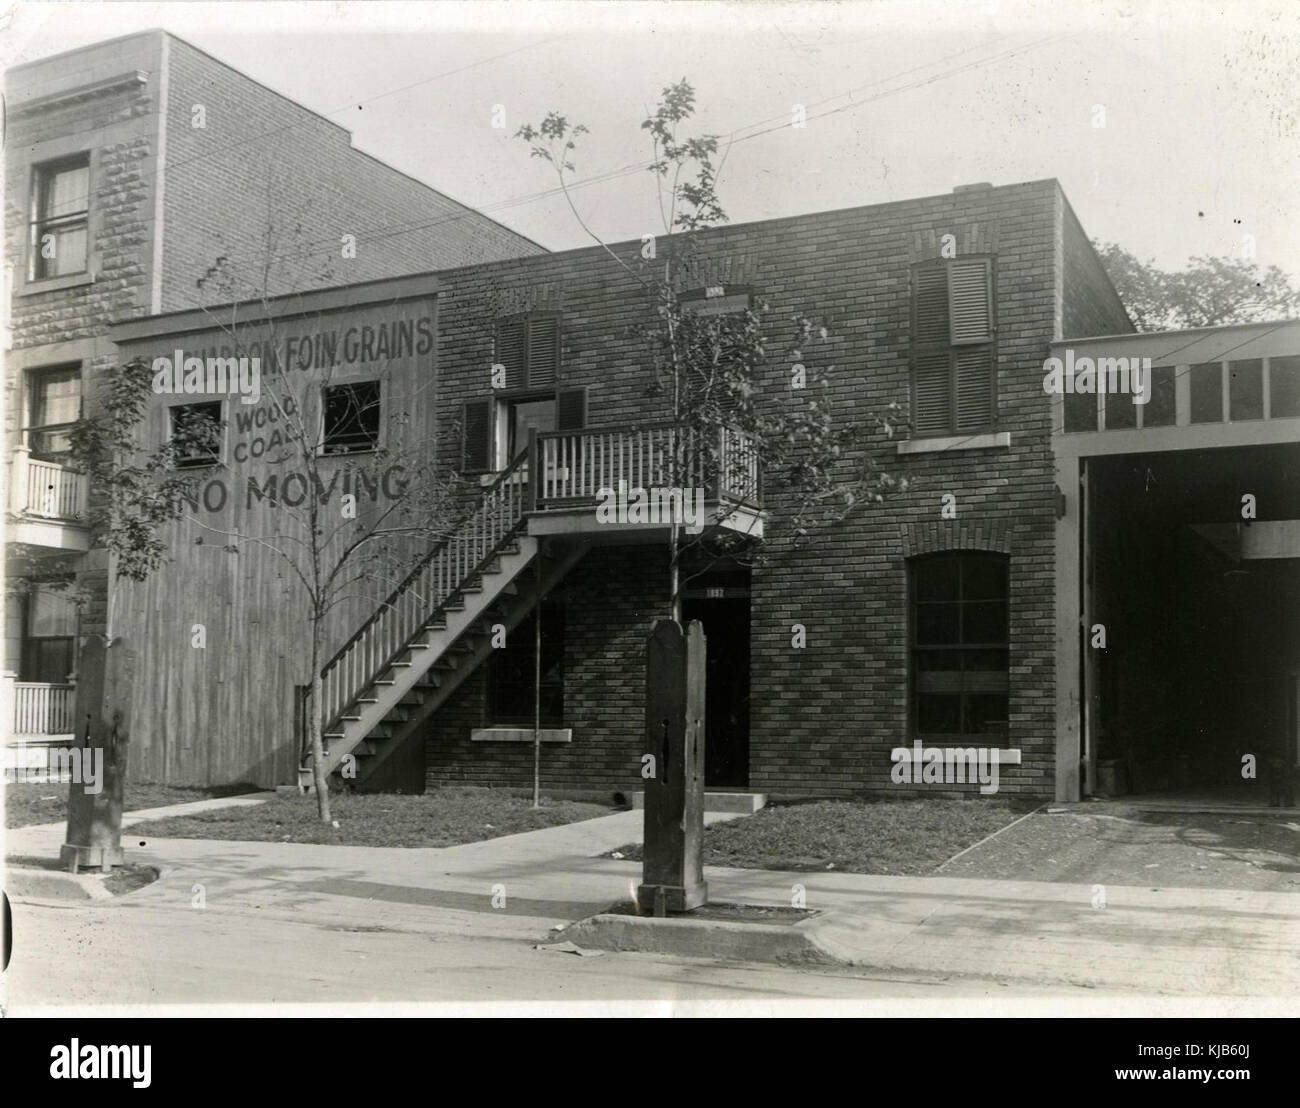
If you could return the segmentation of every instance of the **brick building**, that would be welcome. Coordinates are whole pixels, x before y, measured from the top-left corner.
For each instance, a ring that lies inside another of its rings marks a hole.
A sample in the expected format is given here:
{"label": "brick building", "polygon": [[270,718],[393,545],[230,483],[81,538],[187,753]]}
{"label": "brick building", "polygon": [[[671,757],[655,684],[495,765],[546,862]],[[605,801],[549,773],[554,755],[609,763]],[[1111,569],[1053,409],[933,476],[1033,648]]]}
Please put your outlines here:
{"label": "brick building", "polygon": [[[1074,771],[1057,759],[1057,483],[1043,363],[1053,341],[1132,328],[1057,182],[1049,180],[715,229],[701,235],[702,286],[725,303],[763,298],[772,352],[796,312],[826,323],[829,338],[807,356],[832,366],[830,395],[842,418],[862,419],[896,401],[911,413],[911,436],[874,445],[883,467],[909,480],[908,492],[857,512],[797,550],[790,539],[790,504],[751,481],[709,490],[711,500],[733,502],[764,554],[761,564],[714,567],[686,591],[686,617],[702,619],[710,640],[709,787],[789,794],[896,790],[891,752],[915,739],[1003,750],[1000,792],[1053,796]],[[286,300],[272,307],[293,350],[432,325],[436,347],[349,361],[343,381],[374,388],[381,402],[373,442],[400,412],[434,420],[433,451],[482,487],[464,530],[431,550],[422,578],[337,633],[340,651],[326,667],[324,716],[332,770],[354,755],[360,787],[416,789],[453,780],[515,786],[531,779],[533,612],[542,593],[543,784],[550,789],[635,789],[640,774],[644,635],[668,607],[666,530],[601,528],[593,517],[596,494],[649,457],[666,408],[651,392],[647,347],[627,330],[652,316],[638,282],[601,248],[443,268],[426,276]],[[221,595],[222,628],[258,627],[238,648],[243,664],[188,660],[182,687],[209,699],[198,714],[158,696],[140,704],[142,759],[160,779],[191,783],[243,777],[271,785],[292,777],[294,689],[311,677],[298,654],[269,647],[251,663],[253,643],[290,643],[294,613],[265,599],[286,586],[283,573],[245,554]],[[214,501],[254,527],[272,477],[234,432],[213,461]],[[130,601],[148,657],[162,661],[192,626],[182,584],[158,582]],[[211,319],[187,311],[121,324],[113,333],[125,356],[212,344]],[[764,402],[792,404],[788,366],[775,356],[760,371]],[[240,711],[234,737],[194,726]],[[642,243],[610,247],[634,267]],[[507,388],[492,388],[492,365],[506,365]],[[495,624],[510,631],[504,650],[489,643]],[[971,785],[926,786],[929,793],[970,791]],[[521,485],[521,464],[544,479]],[[194,541],[181,524],[176,549]]]}
{"label": "brick building", "polygon": [[[109,323],[242,296],[291,291],[541,252],[540,246],[350,146],[349,132],[167,32],[152,30],[14,67],[6,73],[6,269],[8,344],[5,376],[9,577],[34,583],[22,596],[11,593],[5,620],[6,690],[16,697],[14,725],[19,733],[50,734],[67,730],[78,636],[108,627],[108,571],[102,553],[87,552],[84,481],[66,467],[66,429],[93,400],[93,383],[118,354],[107,334]],[[78,611],[65,594],[38,588],[42,577],[75,570],[88,600]]]}

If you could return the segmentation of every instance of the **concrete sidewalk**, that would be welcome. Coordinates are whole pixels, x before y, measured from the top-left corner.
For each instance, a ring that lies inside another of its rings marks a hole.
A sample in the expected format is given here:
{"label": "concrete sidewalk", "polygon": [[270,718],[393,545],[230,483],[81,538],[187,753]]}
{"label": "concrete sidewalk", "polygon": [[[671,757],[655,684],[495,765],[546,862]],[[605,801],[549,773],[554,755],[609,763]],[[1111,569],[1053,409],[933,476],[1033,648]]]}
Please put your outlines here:
{"label": "concrete sidewalk", "polygon": [[[1091,885],[709,868],[711,899],[787,905],[800,885],[808,907],[822,912],[811,928],[820,949],[842,964],[888,973],[965,976],[1011,982],[1081,986],[1152,993],[1300,998],[1300,894],[1107,886],[1102,908]],[[95,910],[114,911],[145,900],[190,909],[200,898],[206,908],[312,921],[324,927],[500,937],[535,942],[549,931],[628,899],[640,878],[640,864],[595,856],[640,837],[642,813],[625,812],[578,823],[442,849],[373,848],[198,840],[133,840],[124,835],[129,860],[158,864],[165,872],[158,883]],[[8,849],[15,854],[57,853],[62,827],[11,830]]]}

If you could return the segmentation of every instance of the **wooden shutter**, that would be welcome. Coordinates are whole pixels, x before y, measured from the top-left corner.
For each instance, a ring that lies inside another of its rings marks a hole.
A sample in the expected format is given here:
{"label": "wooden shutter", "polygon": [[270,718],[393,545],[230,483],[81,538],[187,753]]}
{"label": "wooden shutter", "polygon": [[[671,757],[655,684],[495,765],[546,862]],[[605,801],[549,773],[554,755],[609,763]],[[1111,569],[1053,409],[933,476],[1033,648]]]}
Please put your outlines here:
{"label": "wooden shutter", "polygon": [[527,340],[527,320],[523,318],[498,321],[495,338],[495,361],[505,366],[505,388],[512,389],[523,387],[526,383],[526,375],[528,351]]}
{"label": "wooden shutter", "polygon": [[581,389],[559,390],[556,395],[556,408],[557,430],[562,431],[579,430],[585,428],[586,404],[586,389]]}
{"label": "wooden shutter", "polygon": [[559,339],[560,333],[558,317],[532,317],[529,321],[528,332],[527,383],[530,388],[544,387],[557,383],[560,355]]}
{"label": "wooden shutter", "polygon": [[912,419],[915,435],[940,434],[950,430],[952,401],[951,392],[951,368],[949,351],[945,349],[916,353],[913,363],[913,404]]}
{"label": "wooden shutter", "polygon": [[468,473],[489,472],[492,468],[492,428],[493,402],[489,400],[465,402],[462,423],[462,471]]}
{"label": "wooden shutter", "polygon": [[948,279],[946,267],[942,264],[920,266],[914,270],[913,309],[913,343],[918,346],[938,343],[947,344],[950,340]]}
{"label": "wooden shutter", "polygon": [[949,304],[951,319],[951,341],[954,345],[972,343],[985,343],[991,341],[993,329],[991,291],[991,267],[988,259],[977,258],[969,260],[955,260],[949,263],[947,271]]}
{"label": "wooden shutter", "polygon": [[991,346],[959,348],[955,354],[956,420],[956,430],[961,431],[977,430],[990,424],[993,420],[993,383]]}

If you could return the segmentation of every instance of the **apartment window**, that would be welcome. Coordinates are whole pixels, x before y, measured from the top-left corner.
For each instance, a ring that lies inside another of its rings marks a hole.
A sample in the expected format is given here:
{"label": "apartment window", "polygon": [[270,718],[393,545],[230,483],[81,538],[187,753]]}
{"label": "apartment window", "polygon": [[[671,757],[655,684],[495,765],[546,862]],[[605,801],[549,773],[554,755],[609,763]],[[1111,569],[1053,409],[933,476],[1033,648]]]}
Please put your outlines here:
{"label": "apartment window", "polygon": [[[488,708],[490,723],[495,726],[533,726],[535,712],[534,691],[537,687],[535,666],[536,618],[534,612],[508,633],[505,647],[492,651],[488,668]],[[564,701],[563,645],[564,641],[564,607],[561,600],[554,598],[542,602],[541,673],[541,725],[549,727],[563,727]]]}
{"label": "apartment window", "polygon": [[63,593],[36,588],[25,596],[23,616],[23,636],[19,680],[25,682],[65,684],[74,668],[74,648],[77,629],[77,614],[75,604]]}
{"label": "apartment window", "polygon": [[1300,417],[1300,356],[1272,357],[1269,362],[1270,418],[1293,418]]}
{"label": "apartment window", "polygon": [[495,362],[505,367],[504,389],[508,390],[553,387],[558,379],[560,364],[560,316],[555,313],[529,313],[497,321],[495,333]]}
{"label": "apartment window", "polygon": [[220,460],[221,446],[222,402],[216,401],[174,406],[169,409],[170,427],[170,437],[177,445],[175,464],[177,468],[195,468],[217,464]]}
{"label": "apartment window", "polygon": [[996,399],[996,360],[994,342],[993,267],[991,257],[930,261],[912,268],[912,419],[915,436],[951,435],[988,429],[995,423]]}
{"label": "apartment window", "polygon": [[380,384],[378,380],[325,387],[324,392],[323,454],[345,454],[377,450],[379,445],[381,400]]}
{"label": "apartment window", "polygon": [[34,179],[31,245],[32,256],[31,279],[40,280],[86,272],[88,265],[89,155],[84,155],[36,167]]}
{"label": "apartment window", "polygon": [[29,400],[27,414],[26,443],[34,457],[56,459],[68,452],[70,448],[69,433],[81,415],[81,374],[80,365],[34,371],[28,376]]}
{"label": "apartment window", "polygon": [[956,552],[918,557],[911,562],[911,607],[913,726],[917,736],[979,736],[1006,733],[1009,696],[1009,656],[1008,563],[1004,555],[988,553]]}

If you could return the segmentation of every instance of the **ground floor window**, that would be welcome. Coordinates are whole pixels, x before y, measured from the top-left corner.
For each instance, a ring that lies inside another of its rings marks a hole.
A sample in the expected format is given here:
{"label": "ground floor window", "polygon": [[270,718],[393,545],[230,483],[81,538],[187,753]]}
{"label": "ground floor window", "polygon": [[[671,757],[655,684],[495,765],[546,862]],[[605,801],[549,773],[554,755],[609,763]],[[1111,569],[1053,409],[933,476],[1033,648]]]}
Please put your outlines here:
{"label": "ground floor window", "polygon": [[19,677],[22,682],[66,684],[75,666],[76,607],[71,601],[61,593],[35,589],[26,596],[24,603],[24,628]]}
{"label": "ground floor window", "polygon": [[978,552],[954,552],[917,557],[910,562],[912,698],[912,728],[918,736],[982,736],[1007,733],[1009,689],[1008,559],[1003,555]]}
{"label": "ground floor window", "polygon": [[[508,633],[505,647],[493,650],[488,664],[488,722],[494,726],[530,727],[534,724],[536,677],[535,661],[536,615],[531,614]],[[564,610],[562,602],[557,598],[544,601],[542,609],[541,664],[541,725],[547,727],[562,727],[564,714]]]}

